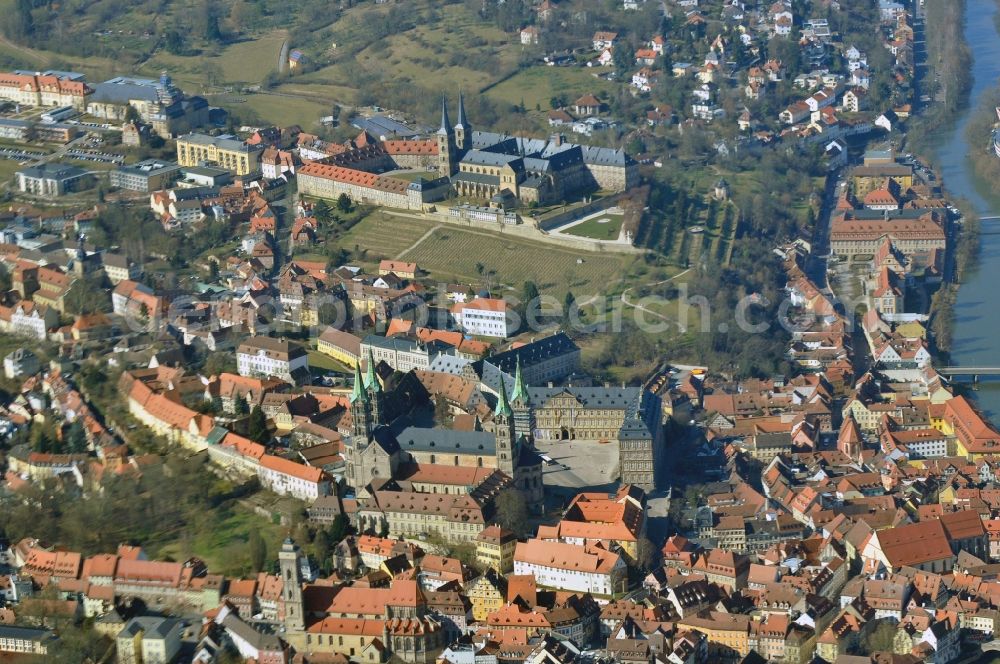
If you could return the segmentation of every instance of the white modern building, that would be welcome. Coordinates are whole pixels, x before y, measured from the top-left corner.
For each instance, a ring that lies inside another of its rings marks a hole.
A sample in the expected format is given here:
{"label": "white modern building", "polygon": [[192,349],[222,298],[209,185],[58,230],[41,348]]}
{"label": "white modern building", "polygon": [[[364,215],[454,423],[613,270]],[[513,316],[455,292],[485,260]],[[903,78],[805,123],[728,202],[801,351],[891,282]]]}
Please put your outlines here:
{"label": "white modern building", "polygon": [[305,378],[309,375],[307,353],[302,347],[282,339],[260,336],[253,336],[241,343],[237,350],[237,365],[238,373],[243,376],[260,377],[274,376],[293,383]]}
{"label": "white modern building", "polygon": [[330,495],[330,477],[323,469],[298,463],[276,456],[266,454],[261,457],[259,469],[259,478],[262,486],[280,495],[288,495],[310,503],[320,496]]}
{"label": "white modern building", "polygon": [[18,187],[21,192],[48,197],[60,196],[84,188],[92,179],[88,172],[74,166],[55,163],[45,163],[38,166],[27,167],[16,172]]}
{"label": "white modern building", "polygon": [[518,324],[516,315],[506,302],[502,299],[476,298],[469,302],[455,304],[451,310],[451,314],[456,324],[466,333],[471,335],[504,338],[511,336],[517,330]]}

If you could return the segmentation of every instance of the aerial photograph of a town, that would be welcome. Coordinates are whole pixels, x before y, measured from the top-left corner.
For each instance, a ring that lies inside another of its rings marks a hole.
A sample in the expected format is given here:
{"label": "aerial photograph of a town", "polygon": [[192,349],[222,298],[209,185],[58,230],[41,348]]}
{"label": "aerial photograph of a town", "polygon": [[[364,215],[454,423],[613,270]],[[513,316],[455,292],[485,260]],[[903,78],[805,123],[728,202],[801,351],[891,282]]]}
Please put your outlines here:
{"label": "aerial photograph of a town", "polygon": [[1000,664],[1000,0],[0,0],[0,664]]}

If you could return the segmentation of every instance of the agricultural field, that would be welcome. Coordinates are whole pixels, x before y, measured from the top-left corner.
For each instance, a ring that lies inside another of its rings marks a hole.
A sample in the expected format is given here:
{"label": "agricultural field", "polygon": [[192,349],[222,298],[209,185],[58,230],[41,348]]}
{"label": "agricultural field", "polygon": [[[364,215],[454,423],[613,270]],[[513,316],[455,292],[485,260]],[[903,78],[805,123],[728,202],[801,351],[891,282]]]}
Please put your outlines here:
{"label": "agricultural field", "polygon": [[302,46],[308,58],[330,61],[316,70],[295,76],[278,89],[283,92],[322,95],[341,103],[358,104],[358,91],[373,76],[377,77],[389,72],[393,81],[408,80],[426,82],[428,72],[433,72],[436,84],[473,91],[481,89],[516,68],[520,50],[517,38],[479,20],[474,13],[454,4],[442,11],[437,5],[418,5],[411,9],[417,16],[416,25],[410,29],[375,40],[362,41],[366,34],[359,27],[371,21],[383,20],[384,8],[377,5],[361,6],[343,14],[329,29],[331,47],[321,54],[314,51],[324,43]]}
{"label": "agricultural field", "polygon": [[285,30],[274,30],[250,40],[239,41],[223,47],[219,54],[207,57],[200,55],[175,55],[162,50],[156,52],[140,69],[142,74],[154,77],[164,70],[168,71],[175,81],[194,91],[202,90],[206,85],[233,84],[259,84],[266,75],[277,68],[279,54],[287,34]]}

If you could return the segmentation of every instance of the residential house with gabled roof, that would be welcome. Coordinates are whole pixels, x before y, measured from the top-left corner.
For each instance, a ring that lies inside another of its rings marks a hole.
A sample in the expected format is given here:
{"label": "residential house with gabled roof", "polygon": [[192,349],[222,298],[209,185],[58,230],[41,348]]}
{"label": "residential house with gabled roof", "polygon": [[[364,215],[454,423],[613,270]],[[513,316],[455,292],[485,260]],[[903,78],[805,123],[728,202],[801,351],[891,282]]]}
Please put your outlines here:
{"label": "residential house with gabled roof", "polygon": [[323,469],[309,466],[274,455],[265,454],[260,457],[260,476],[262,486],[280,495],[289,495],[310,503],[320,496],[330,495],[331,478]]}
{"label": "residential house with gabled roof", "polygon": [[619,36],[617,32],[605,31],[598,31],[594,33],[592,42],[594,51],[600,51],[613,48],[618,41]]}
{"label": "residential house with gabled roof", "polygon": [[692,571],[704,574],[709,581],[736,591],[746,587],[750,562],[748,558],[744,555],[720,549],[711,549],[694,563]]}
{"label": "residential house with gabled roof", "polygon": [[573,113],[578,117],[586,117],[598,115],[601,111],[603,107],[603,103],[593,94],[587,94],[577,99],[573,104]]}

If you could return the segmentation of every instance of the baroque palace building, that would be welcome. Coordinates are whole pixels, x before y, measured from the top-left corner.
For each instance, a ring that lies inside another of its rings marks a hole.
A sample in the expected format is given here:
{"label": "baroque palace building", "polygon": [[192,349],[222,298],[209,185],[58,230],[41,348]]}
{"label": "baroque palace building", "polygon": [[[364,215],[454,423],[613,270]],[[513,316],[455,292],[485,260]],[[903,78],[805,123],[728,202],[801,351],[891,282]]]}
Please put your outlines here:
{"label": "baroque palace building", "polygon": [[[515,137],[493,132],[474,131],[466,116],[464,98],[459,95],[457,124],[451,125],[446,102],[442,100],[441,126],[431,139],[378,141],[364,132],[334,153],[304,165],[296,174],[300,194],[332,199],[344,194],[359,202],[408,209],[422,209],[427,204],[454,196],[480,203],[515,207],[519,204],[559,202],[573,195],[598,190],[617,192],[625,191],[638,183],[638,164],[622,150],[567,143],[560,134],[545,140]],[[385,173],[401,168],[418,168],[437,171],[438,177],[432,180],[422,179],[412,182]]]}
{"label": "baroque palace building", "polygon": [[519,431],[534,440],[578,440],[600,442],[618,441],[619,451],[619,475],[622,483],[635,485],[647,490],[655,488],[658,482],[665,447],[662,412],[658,397],[642,387],[526,387],[518,364],[511,401]]}
{"label": "baroque palace building", "polygon": [[579,349],[568,336],[561,332],[472,363],[464,368],[463,377],[478,382],[483,394],[499,395],[504,388],[509,394],[517,433],[531,442],[569,440],[618,442],[620,480],[651,491],[659,483],[658,471],[664,462],[665,438],[661,398],[645,387],[587,386],[556,386],[554,380],[570,381],[569,377],[579,369]]}

